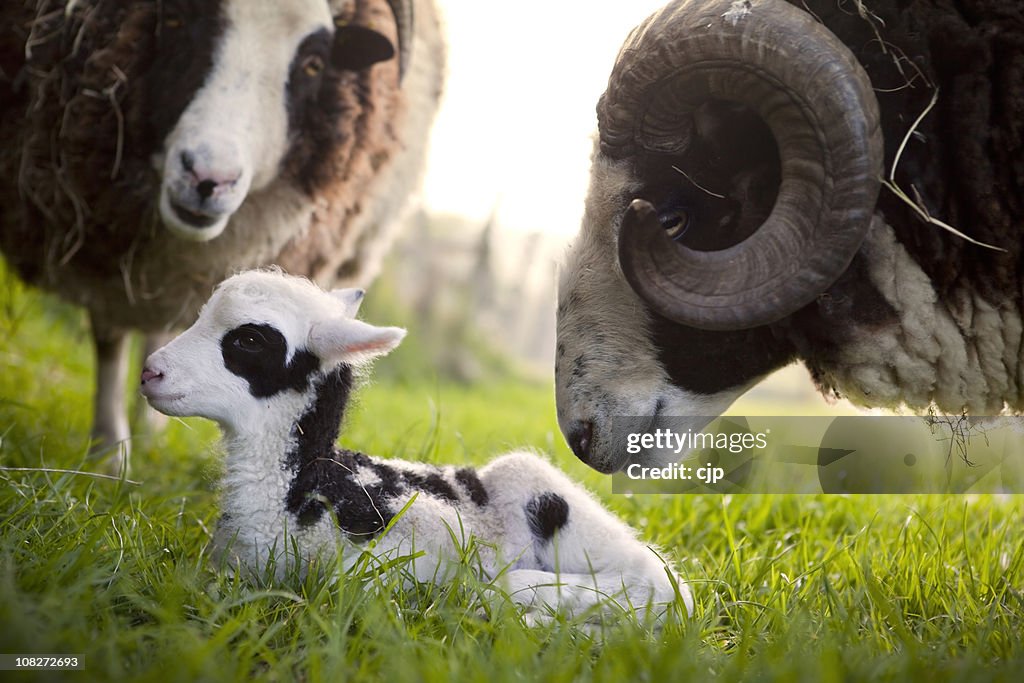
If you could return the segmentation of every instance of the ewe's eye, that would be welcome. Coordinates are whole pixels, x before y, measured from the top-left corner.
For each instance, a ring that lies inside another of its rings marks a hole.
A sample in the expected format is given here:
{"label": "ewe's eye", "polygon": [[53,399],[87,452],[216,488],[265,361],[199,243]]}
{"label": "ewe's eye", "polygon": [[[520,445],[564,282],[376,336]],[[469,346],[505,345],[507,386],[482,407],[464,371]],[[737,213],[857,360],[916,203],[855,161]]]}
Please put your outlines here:
{"label": "ewe's eye", "polygon": [[684,208],[680,208],[660,214],[659,219],[669,238],[673,240],[677,240],[683,236],[689,227],[691,219],[689,211]]}
{"label": "ewe's eye", "polygon": [[315,77],[321,74],[325,66],[323,58],[318,55],[314,54],[306,57],[301,63],[301,68],[304,74],[311,78]]}

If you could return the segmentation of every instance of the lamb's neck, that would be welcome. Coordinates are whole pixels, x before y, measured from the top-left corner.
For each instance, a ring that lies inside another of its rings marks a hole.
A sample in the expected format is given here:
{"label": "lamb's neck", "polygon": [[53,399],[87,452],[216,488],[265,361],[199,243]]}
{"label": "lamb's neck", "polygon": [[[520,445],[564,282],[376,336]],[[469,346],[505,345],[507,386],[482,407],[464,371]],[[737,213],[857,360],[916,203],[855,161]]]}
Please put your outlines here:
{"label": "lamb's neck", "polygon": [[[258,418],[249,424],[236,425],[234,429],[225,429],[223,444],[227,451],[225,469],[221,483],[221,515],[214,538],[214,547],[217,555],[257,570],[267,567],[269,561],[289,547],[287,534],[299,531],[305,526],[288,498],[306,463],[331,455],[353,378],[350,369],[342,368],[316,379],[305,392],[287,391],[270,398]],[[289,565],[278,557],[274,564],[280,574]],[[304,549],[311,554],[321,548],[312,546]]]}
{"label": "lamb's neck", "polygon": [[350,366],[342,365],[325,376],[313,386],[314,396],[292,428],[293,443],[287,454],[286,467],[295,474],[308,464],[318,459],[329,458],[333,452],[353,384],[353,374]]}
{"label": "lamb's neck", "polygon": [[218,555],[231,549],[227,559],[239,558],[244,565],[259,569],[264,567],[274,548],[284,548],[280,534],[291,529],[284,501],[292,476],[285,467],[286,455],[296,440],[291,434],[292,427],[304,404],[303,396],[292,395],[273,397],[259,425],[245,425],[225,432],[222,442],[226,455],[224,470],[220,483],[221,515],[214,538],[214,545]]}
{"label": "lamb's neck", "polygon": [[221,483],[222,533],[229,537],[236,532],[247,542],[259,542],[260,535],[254,529],[281,529],[287,526],[284,502],[292,476],[286,467],[287,456],[297,442],[292,433],[296,418],[309,401],[308,397],[292,396],[275,397],[259,424],[247,429],[226,430],[222,441],[226,457]]}
{"label": "lamb's neck", "polygon": [[291,392],[271,398],[266,411],[252,424],[233,429],[225,429],[222,441],[226,451],[228,471],[239,469],[259,475],[274,469],[283,469],[293,472],[315,459],[330,456],[338,436],[353,382],[352,371],[349,366],[343,365],[312,383],[311,388],[301,394]]}
{"label": "lamb's neck", "polygon": [[[229,472],[236,470],[251,472],[258,475],[267,471],[271,468],[280,467],[296,440],[293,432],[297,419],[308,399],[304,401],[299,397],[291,397],[290,403],[295,403],[288,412],[280,410],[268,410],[266,415],[261,417],[260,423],[241,429],[224,431],[222,442],[226,455],[226,467]],[[285,401],[274,401],[279,404]]]}

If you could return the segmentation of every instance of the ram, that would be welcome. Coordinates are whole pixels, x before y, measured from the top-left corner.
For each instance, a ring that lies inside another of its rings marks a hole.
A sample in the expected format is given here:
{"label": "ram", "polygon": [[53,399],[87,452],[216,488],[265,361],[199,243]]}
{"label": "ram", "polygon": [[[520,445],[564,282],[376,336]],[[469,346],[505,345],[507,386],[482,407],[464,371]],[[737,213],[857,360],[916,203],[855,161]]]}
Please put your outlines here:
{"label": "ram", "polygon": [[142,391],[153,407],[169,415],[214,419],[224,432],[225,470],[222,485],[222,515],[214,536],[215,549],[225,562],[251,576],[271,570],[281,579],[291,566],[305,572],[311,559],[341,555],[345,567],[355,563],[367,548],[383,560],[410,558],[409,568],[420,581],[446,582],[464,554],[459,547],[474,537],[481,541],[481,567],[488,580],[500,580],[515,602],[526,607],[529,622],[546,621],[549,609],[588,618],[621,613],[611,598],[663,620],[670,603],[692,611],[690,591],[653,551],[637,540],[631,530],[553,466],[529,453],[508,453],[480,469],[386,459],[338,448],[335,444],[359,368],[396,347],[406,333],[400,328],[374,326],[353,318],[364,293],[349,288],[326,293],[308,281],[273,271],[250,271],[231,277],[219,286],[193,326],[147,359],[141,377]]}
{"label": "ram", "polygon": [[94,434],[106,447],[126,442],[127,333],[134,328],[152,334],[150,347],[158,346],[159,335],[190,323],[216,283],[237,270],[274,262],[323,282],[366,284],[375,274],[401,211],[418,184],[430,125],[440,96],[445,51],[431,0],[218,0],[140,0],[131,2],[20,0],[3,4],[0,19],[0,249],[19,276],[88,309],[97,356]]}
{"label": "ram", "polygon": [[581,230],[569,252],[560,280],[556,365],[559,424],[576,455],[600,471],[616,471],[625,463],[612,435],[614,416],[687,416],[697,430],[770,372],[798,359],[805,364],[821,391],[866,406],[988,415],[1024,410],[1021,251],[1024,203],[1024,5],[1007,0],[960,3],[876,0],[679,0],[660,10],[633,31],[621,50],[598,108],[599,133]]}

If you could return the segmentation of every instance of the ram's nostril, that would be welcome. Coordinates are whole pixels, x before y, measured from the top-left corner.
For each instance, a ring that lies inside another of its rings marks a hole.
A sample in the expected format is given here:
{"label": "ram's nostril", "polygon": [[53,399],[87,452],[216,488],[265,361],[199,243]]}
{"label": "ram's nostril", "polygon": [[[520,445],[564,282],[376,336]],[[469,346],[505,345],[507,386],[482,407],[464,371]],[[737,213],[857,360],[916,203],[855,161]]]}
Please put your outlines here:
{"label": "ram's nostril", "polygon": [[190,152],[186,151],[182,151],[180,155],[180,159],[183,167],[187,172],[192,172],[194,168],[195,160],[194,155]]}
{"label": "ram's nostril", "polygon": [[593,422],[587,421],[575,420],[569,426],[566,435],[567,442],[573,452],[579,459],[585,463],[589,463],[590,453],[593,436]]}

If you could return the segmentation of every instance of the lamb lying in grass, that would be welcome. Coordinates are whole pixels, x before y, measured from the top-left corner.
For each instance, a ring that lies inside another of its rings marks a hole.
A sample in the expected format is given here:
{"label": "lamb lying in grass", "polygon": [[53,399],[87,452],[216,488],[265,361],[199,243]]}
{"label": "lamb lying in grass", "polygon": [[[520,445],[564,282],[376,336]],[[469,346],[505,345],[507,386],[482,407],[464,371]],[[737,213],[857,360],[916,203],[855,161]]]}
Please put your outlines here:
{"label": "lamb lying in grass", "polygon": [[479,470],[378,458],[339,448],[335,445],[358,367],[394,349],[406,333],[398,327],[376,327],[353,318],[364,293],[353,289],[324,292],[309,281],[275,272],[249,271],[222,282],[191,328],[146,359],[141,390],[154,408],[170,416],[203,416],[220,424],[227,455],[221,515],[213,545],[232,565],[260,574],[272,566],[279,579],[295,559],[302,571],[314,557],[340,554],[347,569],[374,540],[374,555],[392,557],[423,553],[412,562],[412,572],[421,581],[446,581],[459,562],[461,539],[478,538],[483,571],[528,610],[527,619],[544,619],[551,609],[569,615],[596,615],[616,609],[611,601],[662,617],[668,604],[680,598],[689,613],[693,601],[685,584],[624,524],[558,470],[534,454],[519,452],[502,456]]}

